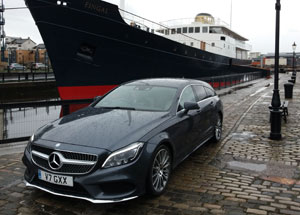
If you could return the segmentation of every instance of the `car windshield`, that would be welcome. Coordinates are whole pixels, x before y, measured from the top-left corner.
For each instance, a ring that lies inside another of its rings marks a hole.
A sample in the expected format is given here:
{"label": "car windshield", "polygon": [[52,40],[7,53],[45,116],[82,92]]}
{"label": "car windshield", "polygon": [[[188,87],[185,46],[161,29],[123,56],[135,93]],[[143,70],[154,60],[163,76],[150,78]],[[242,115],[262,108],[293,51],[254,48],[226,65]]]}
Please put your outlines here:
{"label": "car windshield", "polygon": [[171,106],[177,91],[177,88],[157,86],[143,85],[126,85],[118,88],[110,93],[98,102],[95,106],[97,108],[105,108],[128,109],[137,110],[154,111],[168,111]]}

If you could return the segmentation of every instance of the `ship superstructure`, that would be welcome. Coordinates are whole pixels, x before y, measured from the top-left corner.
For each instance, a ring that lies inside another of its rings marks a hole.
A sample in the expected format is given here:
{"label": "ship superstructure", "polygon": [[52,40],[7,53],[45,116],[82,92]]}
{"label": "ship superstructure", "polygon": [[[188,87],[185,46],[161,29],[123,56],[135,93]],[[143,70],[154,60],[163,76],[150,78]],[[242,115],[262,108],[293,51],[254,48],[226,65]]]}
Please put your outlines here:
{"label": "ship superstructure", "polygon": [[219,19],[216,19],[211,15],[207,13],[200,13],[193,19],[182,19],[172,20],[165,22],[160,23],[164,26],[168,27],[164,29],[159,29],[157,32],[161,33],[164,37],[179,42],[186,45],[204,50],[213,53],[218,54],[232,58],[240,59],[245,60],[248,58],[248,52],[251,51],[251,46],[247,43],[248,39],[231,30],[228,24]]}

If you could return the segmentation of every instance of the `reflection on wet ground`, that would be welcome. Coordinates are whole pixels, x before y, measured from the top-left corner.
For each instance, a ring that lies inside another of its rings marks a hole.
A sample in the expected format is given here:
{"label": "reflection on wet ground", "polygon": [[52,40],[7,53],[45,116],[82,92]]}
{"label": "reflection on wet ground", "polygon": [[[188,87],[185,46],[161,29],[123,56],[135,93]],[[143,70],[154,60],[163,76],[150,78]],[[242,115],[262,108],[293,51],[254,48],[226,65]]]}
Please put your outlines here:
{"label": "reflection on wet ground", "polygon": [[61,107],[59,106],[51,106],[53,107],[30,108],[8,109],[4,111],[4,139],[22,137],[31,136],[35,130],[44,125],[50,122],[59,118]]}
{"label": "reflection on wet ground", "polygon": [[229,168],[235,167],[233,168],[235,168],[248,170],[253,171],[261,172],[265,170],[266,170],[267,166],[266,164],[258,164],[246,162],[235,161],[232,161],[228,162],[228,163],[230,167]]}

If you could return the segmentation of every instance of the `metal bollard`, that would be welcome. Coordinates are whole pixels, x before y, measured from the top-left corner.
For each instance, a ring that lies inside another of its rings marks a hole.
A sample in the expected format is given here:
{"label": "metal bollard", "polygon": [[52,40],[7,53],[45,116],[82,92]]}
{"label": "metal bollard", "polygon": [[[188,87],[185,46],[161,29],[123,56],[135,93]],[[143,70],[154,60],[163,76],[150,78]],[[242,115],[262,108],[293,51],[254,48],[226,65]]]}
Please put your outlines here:
{"label": "metal bollard", "polygon": [[284,84],[285,96],[286,99],[294,97],[293,96],[293,88],[294,84],[289,82],[289,83]]}

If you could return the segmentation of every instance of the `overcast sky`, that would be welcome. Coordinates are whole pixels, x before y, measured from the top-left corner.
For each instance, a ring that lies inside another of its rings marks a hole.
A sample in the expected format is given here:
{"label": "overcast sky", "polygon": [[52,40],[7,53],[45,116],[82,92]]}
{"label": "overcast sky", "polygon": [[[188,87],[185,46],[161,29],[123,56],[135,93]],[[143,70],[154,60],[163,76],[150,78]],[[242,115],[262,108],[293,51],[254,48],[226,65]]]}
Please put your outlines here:
{"label": "overcast sky", "polygon": [[[233,4],[233,15],[232,30],[249,39],[249,42],[252,46],[252,51],[265,53],[274,52],[275,36],[275,4],[276,0],[232,0]],[[126,0],[126,4],[125,10],[129,11],[141,16],[157,22],[182,18],[194,18],[196,14],[203,12],[212,14],[215,17],[221,18],[225,22],[230,23],[230,16],[231,0]],[[294,40],[298,46],[297,50],[300,51],[300,0],[281,0],[282,9],[281,12],[281,29],[280,52],[291,52]],[[4,14],[6,22],[5,29],[7,36],[30,37],[37,43],[43,42],[39,34],[39,32],[27,8],[21,10],[6,10]],[[5,8],[25,6],[24,0],[4,0]],[[119,4],[119,0],[106,0],[109,2]]]}

